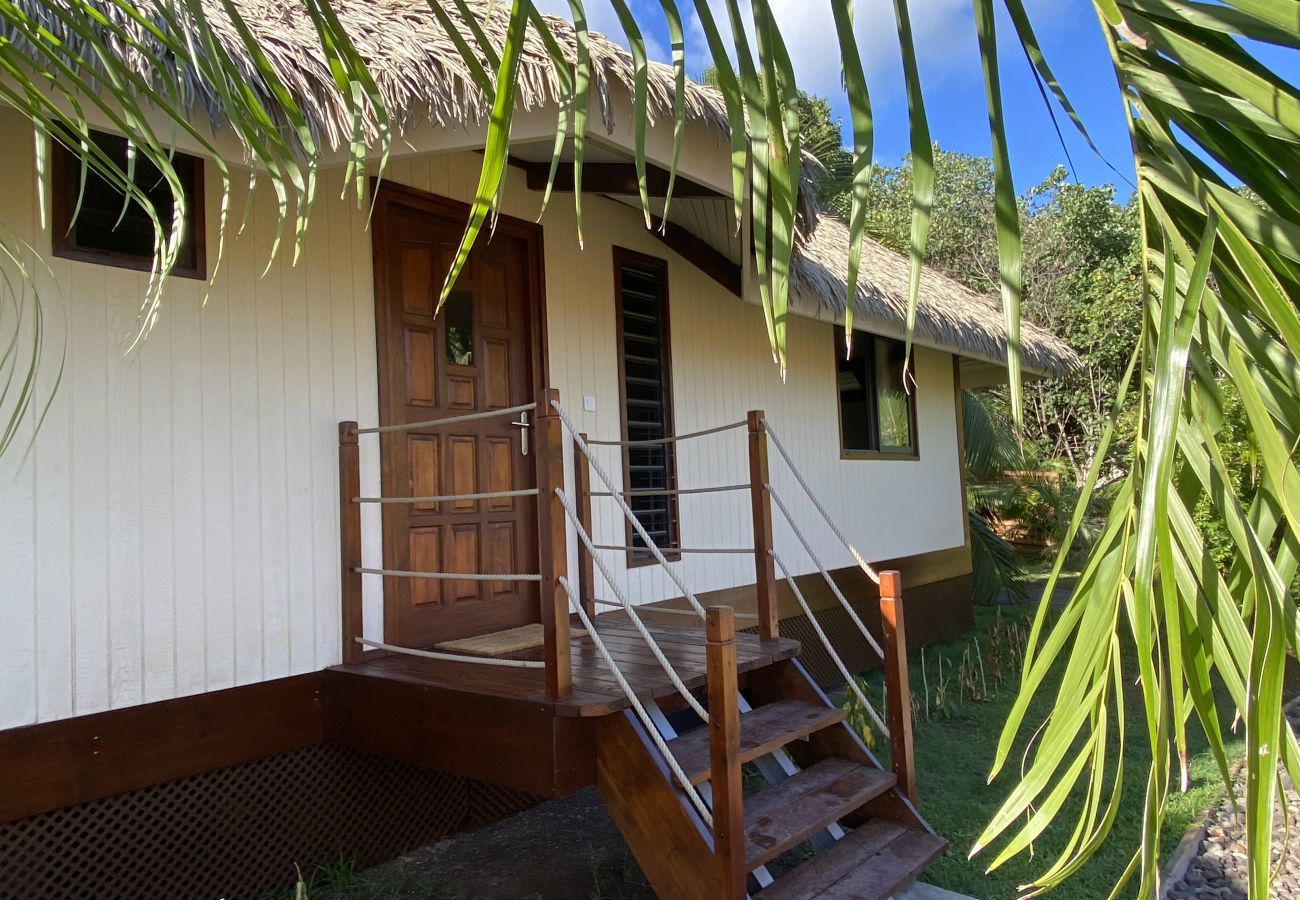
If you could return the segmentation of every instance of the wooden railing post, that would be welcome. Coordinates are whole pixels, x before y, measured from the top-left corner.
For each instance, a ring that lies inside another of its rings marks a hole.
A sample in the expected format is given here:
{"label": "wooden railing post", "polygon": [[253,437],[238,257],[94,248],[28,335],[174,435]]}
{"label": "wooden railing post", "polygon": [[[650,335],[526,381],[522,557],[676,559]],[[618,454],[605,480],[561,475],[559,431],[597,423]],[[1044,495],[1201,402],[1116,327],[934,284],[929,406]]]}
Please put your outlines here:
{"label": "wooden railing post", "polygon": [[[580,524],[589,537],[593,535],[591,498],[590,494],[591,482],[590,462],[578,447],[576,440],[573,451],[575,480],[575,499]],[[580,542],[577,550],[579,565],[579,596],[584,609],[590,617],[595,615],[595,581],[594,558]],[[580,433],[580,437],[585,444],[587,439],[586,433]]]}
{"label": "wooden railing post", "polygon": [[769,479],[767,437],[764,411],[750,410],[747,417],[749,436],[749,460],[754,541],[755,551],[756,594],[759,634],[762,640],[775,640],[779,635],[775,564],[772,554],[773,544],[773,529],[770,497],[766,489]]}
{"label": "wooden railing post", "polygon": [[744,850],[744,819],[740,756],[740,734],[736,650],[734,638],[734,610],[730,607],[718,606],[707,609],[706,634],[707,687],[710,735],[710,780],[712,791],[713,839],[719,897],[740,899],[746,897],[746,870]]}
{"label": "wooden railing post", "polygon": [[567,522],[562,502],[555,492],[564,487],[563,422],[551,404],[559,399],[558,389],[542,389],[537,397],[535,455],[538,509],[538,556],[541,579],[539,587],[540,619],[543,626],[546,693],[551,700],[568,696],[571,691],[571,661],[569,608],[568,597],[559,580],[567,575]]}
{"label": "wooden railing post", "polygon": [[889,727],[892,762],[898,785],[915,805],[917,798],[916,774],[913,746],[912,715],[905,628],[900,573],[896,571],[882,571],[880,575],[880,599],[883,629],[883,641],[887,702],[886,714]]}
{"label": "wooden railing post", "polygon": [[344,664],[353,664],[361,661],[364,648],[355,640],[363,635],[363,597],[362,576],[358,570],[362,565],[362,543],[361,506],[356,500],[361,491],[360,458],[356,421],[339,422],[339,474],[341,577],[342,642],[341,657]]}

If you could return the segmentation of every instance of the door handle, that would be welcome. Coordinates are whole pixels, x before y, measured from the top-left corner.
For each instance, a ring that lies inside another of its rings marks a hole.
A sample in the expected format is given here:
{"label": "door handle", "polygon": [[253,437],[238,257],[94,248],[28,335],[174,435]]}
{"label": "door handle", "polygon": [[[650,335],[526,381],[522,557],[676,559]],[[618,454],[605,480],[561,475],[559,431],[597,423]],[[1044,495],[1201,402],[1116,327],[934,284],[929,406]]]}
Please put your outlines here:
{"label": "door handle", "polygon": [[520,429],[520,442],[521,454],[525,456],[529,455],[529,431],[531,424],[529,421],[528,412],[525,411],[520,414],[520,421],[512,421],[507,424],[511,425]]}

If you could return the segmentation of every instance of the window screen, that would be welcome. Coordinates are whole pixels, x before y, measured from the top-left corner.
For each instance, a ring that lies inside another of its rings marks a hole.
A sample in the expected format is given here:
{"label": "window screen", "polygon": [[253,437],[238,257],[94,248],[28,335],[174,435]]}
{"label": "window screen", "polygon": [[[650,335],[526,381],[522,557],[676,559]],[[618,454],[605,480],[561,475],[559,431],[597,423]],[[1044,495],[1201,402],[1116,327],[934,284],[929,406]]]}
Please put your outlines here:
{"label": "window screen", "polygon": [[[666,262],[616,249],[615,264],[624,436],[628,442],[657,441],[672,435],[669,340],[667,314],[667,271]],[[631,495],[627,499],[636,518],[658,546],[665,551],[678,545],[677,503],[673,495],[639,495],[635,492],[670,490],[676,486],[674,445],[670,443],[633,444],[625,449],[625,486]],[[653,558],[638,534],[629,526],[629,543],[632,561],[648,561]]]}
{"label": "window screen", "polygon": [[[53,249],[56,256],[128,268],[147,269],[152,265],[154,250],[154,230],[151,218],[137,202],[124,203],[123,191],[90,168],[83,168],[80,158],[56,141],[53,153]],[[198,158],[177,152],[172,161],[187,199],[182,244],[173,274],[201,278],[206,277],[202,238],[202,162]],[[164,228],[170,228],[174,204],[172,192],[159,170],[142,155],[136,155],[133,173],[134,184],[149,198]],[[128,171],[128,142],[124,137],[91,130],[90,139],[124,172]]]}
{"label": "window screen", "polygon": [[872,453],[914,455],[916,451],[915,428],[915,394],[909,391],[904,379],[905,345],[900,341],[873,335],[855,335],[851,355],[844,357],[843,329],[836,329],[836,348],[842,450],[846,453]]}

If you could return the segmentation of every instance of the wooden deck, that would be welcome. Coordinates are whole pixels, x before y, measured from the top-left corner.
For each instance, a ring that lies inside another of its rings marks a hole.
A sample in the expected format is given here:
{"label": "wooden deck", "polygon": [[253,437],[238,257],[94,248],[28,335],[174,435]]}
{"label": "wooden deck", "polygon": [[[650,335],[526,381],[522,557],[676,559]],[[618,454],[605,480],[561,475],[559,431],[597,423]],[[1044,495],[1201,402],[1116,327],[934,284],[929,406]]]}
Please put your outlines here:
{"label": "wooden deck", "polygon": [[[369,656],[361,662],[334,667],[335,671],[494,698],[540,704],[550,707],[554,716],[586,717],[610,715],[631,705],[589,635],[584,634],[571,639],[573,694],[557,702],[546,699],[543,670],[514,668],[395,655]],[[594,619],[599,634],[638,697],[666,697],[676,693],[668,677],[632,624],[620,615],[603,615]],[[684,683],[692,689],[705,686],[706,652],[704,629],[650,625],[646,626]],[[752,635],[736,635],[738,672],[742,673],[797,656],[800,642],[789,639],[764,640]],[[542,646],[513,655],[514,659],[542,659]]]}

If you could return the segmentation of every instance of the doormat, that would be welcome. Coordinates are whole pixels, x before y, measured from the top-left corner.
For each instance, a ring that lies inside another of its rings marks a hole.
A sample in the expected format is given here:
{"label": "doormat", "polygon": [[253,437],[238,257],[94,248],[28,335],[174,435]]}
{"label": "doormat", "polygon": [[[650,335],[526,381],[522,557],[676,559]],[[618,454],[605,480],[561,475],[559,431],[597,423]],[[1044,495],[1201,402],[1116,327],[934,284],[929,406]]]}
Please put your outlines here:
{"label": "doormat", "polygon": [[[444,642],[435,645],[435,649],[439,651],[484,656],[500,656],[521,652],[542,646],[544,642],[544,630],[541,623],[531,623],[525,625],[497,632]],[[580,637],[586,634],[585,629],[576,627],[571,629],[571,637]]]}

